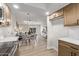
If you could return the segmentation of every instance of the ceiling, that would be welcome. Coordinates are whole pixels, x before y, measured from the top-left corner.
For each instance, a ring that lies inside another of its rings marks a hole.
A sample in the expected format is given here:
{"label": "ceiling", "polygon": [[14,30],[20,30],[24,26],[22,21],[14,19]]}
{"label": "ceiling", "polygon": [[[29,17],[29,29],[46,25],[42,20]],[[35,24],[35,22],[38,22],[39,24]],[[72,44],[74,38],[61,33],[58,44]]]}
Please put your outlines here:
{"label": "ceiling", "polygon": [[[30,20],[33,21],[42,22],[40,23],[46,24],[46,18],[47,18],[45,13],[49,11],[49,13],[52,13],[57,10],[65,6],[66,5],[68,5],[68,3],[8,3],[9,8],[10,7],[12,14],[13,17],[15,17],[15,19],[22,23],[22,22],[27,20],[27,16],[26,13],[29,13],[30,15]],[[20,8],[19,9],[15,9],[13,6],[14,4],[18,5]]]}

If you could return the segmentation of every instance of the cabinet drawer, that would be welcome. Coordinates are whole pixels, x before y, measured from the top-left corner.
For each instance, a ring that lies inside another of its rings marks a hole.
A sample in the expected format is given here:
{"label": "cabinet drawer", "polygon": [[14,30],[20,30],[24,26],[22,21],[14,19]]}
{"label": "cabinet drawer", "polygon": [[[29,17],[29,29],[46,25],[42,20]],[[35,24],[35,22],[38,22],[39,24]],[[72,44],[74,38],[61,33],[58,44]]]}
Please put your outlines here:
{"label": "cabinet drawer", "polygon": [[69,46],[65,44],[59,43],[59,45],[58,50],[59,48],[58,55],[61,56],[71,56],[72,48]]}
{"label": "cabinet drawer", "polygon": [[71,43],[60,40],[58,42],[58,55],[61,56],[79,56],[79,46]]}
{"label": "cabinet drawer", "polygon": [[77,45],[64,41],[59,40],[59,44],[60,43],[67,45],[76,50],[79,50],[79,45]]}

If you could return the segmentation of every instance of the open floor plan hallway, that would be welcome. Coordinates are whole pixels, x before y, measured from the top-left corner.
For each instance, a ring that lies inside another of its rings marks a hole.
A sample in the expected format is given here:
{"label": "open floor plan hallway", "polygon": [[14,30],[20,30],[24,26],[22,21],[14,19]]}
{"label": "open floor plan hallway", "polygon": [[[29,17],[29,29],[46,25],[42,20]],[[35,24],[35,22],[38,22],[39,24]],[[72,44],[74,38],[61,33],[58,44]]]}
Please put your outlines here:
{"label": "open floor plan hallway", "polygon": [[47,43],[46,39],[42,39],[41,41],[40,39],[37,45],[38,46],[33,47],[32,45],[26,45],[28,46],[24,45],[19,48],[19,52],[20,56],[56,56],[57,54],[57,52],[55,50],[51,49],[47,49],[47,45],[46,47]]}

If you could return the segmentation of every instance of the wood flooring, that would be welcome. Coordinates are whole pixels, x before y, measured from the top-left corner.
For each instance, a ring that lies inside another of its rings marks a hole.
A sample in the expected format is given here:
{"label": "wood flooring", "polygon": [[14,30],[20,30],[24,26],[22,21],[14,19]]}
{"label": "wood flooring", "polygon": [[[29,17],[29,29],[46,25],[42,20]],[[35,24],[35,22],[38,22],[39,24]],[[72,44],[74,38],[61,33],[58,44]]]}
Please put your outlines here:
{"label": "wood flooring", "polygon": [[26,45],[26,44],[21,46],[20,48],[19,46],[19,55],[22,56],[57,56],[58,54],[56,53],[58,52],[53,49],[47,49],[47,43],[46,39],[42,39],[40,40],[39,40],[36,46],[33,46],[33,44],[28,45],[30,44]]}

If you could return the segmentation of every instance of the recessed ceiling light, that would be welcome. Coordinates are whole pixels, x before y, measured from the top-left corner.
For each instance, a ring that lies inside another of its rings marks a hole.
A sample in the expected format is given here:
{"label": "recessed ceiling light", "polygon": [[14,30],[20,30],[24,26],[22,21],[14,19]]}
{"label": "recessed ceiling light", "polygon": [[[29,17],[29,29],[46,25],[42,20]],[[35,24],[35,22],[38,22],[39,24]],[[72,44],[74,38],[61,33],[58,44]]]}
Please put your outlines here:
{"label": "recessed ceiling light", "polygon": [[4,3],[0,3],[0,7],[4,6],[5,4]]}
{"label": "recessed ceiling light", "polygon": [[2,6],[2,3],[0,3],[0,6]]}
{"label": "recessed ceiling light", "polygon": [[19,6],[15,4],[12,6],[17,9],[19,9]]}
{"label": "recessed ceiling light", "polygon": [[46,12],[46,15],[49,15],[49,12]]}

